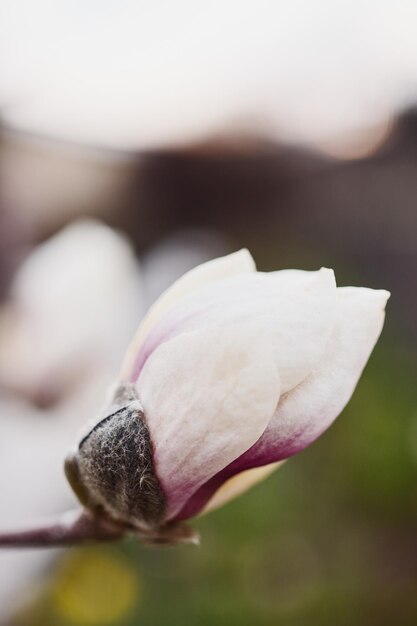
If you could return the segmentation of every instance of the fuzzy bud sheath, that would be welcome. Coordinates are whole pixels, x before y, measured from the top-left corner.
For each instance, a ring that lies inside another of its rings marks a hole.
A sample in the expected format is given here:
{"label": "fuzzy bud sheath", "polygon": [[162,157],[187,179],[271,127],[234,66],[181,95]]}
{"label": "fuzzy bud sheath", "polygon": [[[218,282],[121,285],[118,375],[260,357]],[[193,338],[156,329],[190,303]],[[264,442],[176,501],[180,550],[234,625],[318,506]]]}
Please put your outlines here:
{"label": "fuzzy bud sheath", "polygon": [[134,386],[128,383],[122,383],[117,388],[110,407],[106,414],[83,436],[75,453],[68,456],[65,463],[65,472],[70,483],[80,502],[98,518],[104,518],[115,522],[128,533],[138,534],[146,543],[167,543],[196,542],[198,535],[183,523],[165,523],[166,507],[166,500],[154,469],[152,444],[144,413]]}

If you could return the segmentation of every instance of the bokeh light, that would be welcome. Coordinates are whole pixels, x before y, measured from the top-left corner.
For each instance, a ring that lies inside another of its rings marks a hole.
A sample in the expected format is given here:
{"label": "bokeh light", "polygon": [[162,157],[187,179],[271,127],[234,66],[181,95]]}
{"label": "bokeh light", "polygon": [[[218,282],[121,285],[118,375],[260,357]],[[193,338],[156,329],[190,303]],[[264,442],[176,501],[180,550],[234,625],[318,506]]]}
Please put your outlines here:
{"label": "bokeh light", "polygon": [[67,554],[61,563],[54,578],[51,594],[52,611],[56,613],[58,619],[62,622],[67,621],[75,625],[84,626],[96,626],[118,624],[126,619],[140,603],[142,592],[142,586],[137,574],[133,569],[128,559],[124,558],[116,552],[93,549],[73,550]]}

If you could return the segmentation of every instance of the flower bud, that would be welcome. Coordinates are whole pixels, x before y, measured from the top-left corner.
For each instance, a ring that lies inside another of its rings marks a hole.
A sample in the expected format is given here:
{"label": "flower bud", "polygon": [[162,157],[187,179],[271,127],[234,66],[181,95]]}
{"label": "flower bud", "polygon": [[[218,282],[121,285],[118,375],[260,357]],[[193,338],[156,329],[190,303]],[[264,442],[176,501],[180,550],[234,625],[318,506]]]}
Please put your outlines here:
{"label": "flower bud", "polygon": [[361,288],[337,288],[333,271],[325,268],[311,272],[292,270],[265,273],[257,272],[250,254],[242,251],[204,264],[187,273],[157,300],[140,326],[126,357],[121,374],[121,381],[111,406],[97,423],[88,428],[76,452],[67,463],[67,474],[80,499],[87,507],[138,530],[152,539],[182,537],[180,521],[216,507],[267,475],[281,462],[307,447],[328,428],[347,403],[382,329],[388,292]]}

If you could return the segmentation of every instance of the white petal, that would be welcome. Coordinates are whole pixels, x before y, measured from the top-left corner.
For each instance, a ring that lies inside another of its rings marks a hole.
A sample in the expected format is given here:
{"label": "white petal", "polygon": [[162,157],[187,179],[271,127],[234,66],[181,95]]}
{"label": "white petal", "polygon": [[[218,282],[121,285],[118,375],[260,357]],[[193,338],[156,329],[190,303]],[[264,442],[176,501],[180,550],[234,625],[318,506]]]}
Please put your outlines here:
{"label": "white petal", "polygon": [[280,377],[283,394],[304,380],[322,356],[336,319],[336,286],[333,271],[323,268],[315,273],[294,270],[270,273],[257,273],[225,279],[201,289],[185,298],[170,310],[154,327],[138,353],[134,372],[138,373],[148,357],[160,344],[182,333],[206,327],[214,327],[254,321],[262,325],[269,335]]}
{"label": "white petal", "polygon": [[268,463],[288,457],[300,451],[309,445],[326,430],[341,412],[349,400],[371,353],[382,330],[384,319],[384,308],[389,295],[388,291],[349,287],[338,289],[338,321],[319,367],[301,384],[294,390],[282,397],[272,420],[262,437],[242,461],[244,467],[256,463]]}
{"label": "white petal", "polygon": [[336,320],[336,284],[333,271],[325,267],[316,272],[306,272],[290,270],[276,273],[274,277],[283,295],[274,302],[274,316],[273,341],[275,357],[282,385],[282,394],[295,387],[308,376],[323,354]]}
{"label": "white petal", "polygon": [[217,329],[206,329],[182,335],[161,345],[146,362],[137,385],[140,398],[142,402],[153,442],[156,471],[168,500],[168,516],[173,517],[187,500],[200,486],[246,450],[259,438],[270,420],[279,399],[279,379],[267,338],[257,324],[245,324]]}
{"label": "white petal", "polygon": [[171,285],[158,299],[150,309],[140,326],[127,353],[122,369],[122,378],[129,378],[137,354],[146,336],[158,320],[178,301],[199,288],[227,277],[255,272],[256,268],[253,258],[247,249],[241,249],[235,253],[206,262],[189,271]]}
{"label": "white petal", "polygon": [[276,411],[264,433],[254,445],[195,492],[178,515],[178,519],[186,519],[194,516],[210,506],[211,499],[217,500],[217,494],[235,476],[247,470],[281,461],[297,453],[309,445],[326,430],[342,410],[348,401],[382,329],[384,317],[384,306],[389,296],[388,292],[357,288],[343,288],[337,290],[338,317],[336,325],[320,363],[304,382],[293,390],[281,397]]}

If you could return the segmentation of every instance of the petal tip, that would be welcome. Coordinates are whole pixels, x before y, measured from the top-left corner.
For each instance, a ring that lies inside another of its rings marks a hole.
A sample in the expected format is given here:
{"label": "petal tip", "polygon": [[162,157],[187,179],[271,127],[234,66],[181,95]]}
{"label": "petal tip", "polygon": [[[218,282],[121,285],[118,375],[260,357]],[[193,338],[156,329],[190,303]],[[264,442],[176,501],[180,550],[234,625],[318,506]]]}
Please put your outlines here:
{"label": "petal tip", "polygon": [[334,270],[332,268],[322,267],[317,272],[321,279],[327,281],[333,285],[336,286],[336,279]]}
{"label": "petal tip", "polygon": [[233,257],[238,260],[243,264],[247,265],[250,270],[256,271],[256,264],[250,252],[247,248],[242,248],[237,251],[233,253],[231,253],[230,257]]}
{"label": "petal tip", "polygon": [[366,301],[371,304],[375,305],[381,309],[383,312],[387,303],[391,296],[391,294],[388,290],[382,289],[375,289],[363,287],[338,287],[338,293],[343,297],[351,297],[353,296],[362,298],[365,303]]}
{"label": "petal tip", "polygon": [[384,310],[387,303],[391,296],[391,292],[387,290],[382,289],[378,290],[375,291],[378,295],[382,307]]}

